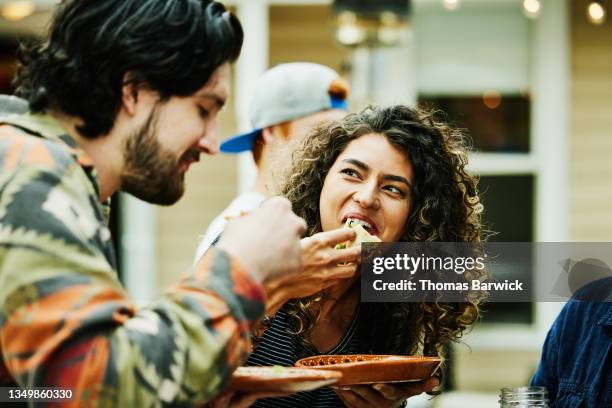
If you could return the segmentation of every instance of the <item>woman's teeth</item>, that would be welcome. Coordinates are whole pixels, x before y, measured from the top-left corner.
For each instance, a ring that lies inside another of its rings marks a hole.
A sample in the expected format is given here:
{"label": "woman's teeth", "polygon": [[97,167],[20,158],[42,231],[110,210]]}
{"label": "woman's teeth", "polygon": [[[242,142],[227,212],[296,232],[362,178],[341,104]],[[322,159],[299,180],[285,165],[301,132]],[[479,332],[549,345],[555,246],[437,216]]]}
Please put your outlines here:
{"label": "woman's teeth", "polygon": [[368,229],[372,229],[372,226],[368,223],[362,220],[358,219],[349,218],[350,222],[362,225],[364,228]]}

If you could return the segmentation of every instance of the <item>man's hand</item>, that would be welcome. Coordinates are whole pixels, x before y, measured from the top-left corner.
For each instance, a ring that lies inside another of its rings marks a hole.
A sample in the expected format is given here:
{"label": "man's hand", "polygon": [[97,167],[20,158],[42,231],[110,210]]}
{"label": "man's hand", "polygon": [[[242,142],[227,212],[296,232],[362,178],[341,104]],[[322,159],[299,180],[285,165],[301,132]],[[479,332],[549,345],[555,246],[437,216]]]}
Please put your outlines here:
{"label": "man's hand", "polygon": [[301,240],[303,271],[296,276],[283,276],[276,279],[272,279],[265,284],[266,291],[269,295],[267,314],[272,314],[290,299],[301,298],[313,295],[342,281],[354,277],[360,261],[361,250],[360,246],[344,249],[333,249],[338,244],[351,240],[355,238],[355,231],[345,228],[340,228],[335,230],[319,233]]}
{"label": "man's hand", "polygon": [[388,384],[358,385],[336,390],[336,393],[349,408],[396,408],[401,407],[404,401],[413,396],[418,395],[424,392],[429,392],[439,385],[439,379],[434,376],[426,380],[418,382],[405,384]]}
{"label": "man's hand", "polygon": [[217,246],[238,259],[257,280],[262,283],[268,280],[297,273],[302,270],[302,261],[300,239],[306,228],[305,222],[291,211],[291,206],[288,200],[280,197],[274,197],[264,202],[262,206],[248,215],[233,220],[228,223]]}

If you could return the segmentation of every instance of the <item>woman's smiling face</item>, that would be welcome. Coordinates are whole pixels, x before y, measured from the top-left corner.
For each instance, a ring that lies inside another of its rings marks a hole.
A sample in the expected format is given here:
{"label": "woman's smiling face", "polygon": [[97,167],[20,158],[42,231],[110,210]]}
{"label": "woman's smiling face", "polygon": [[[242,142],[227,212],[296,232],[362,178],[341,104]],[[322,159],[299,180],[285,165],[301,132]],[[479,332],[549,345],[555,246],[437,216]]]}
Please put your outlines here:
{"label": "woman's smiling face", "polygon": [[393,242],[399,240],[404,233],[405,225],[411,208],[412,194],[411,186],[414,178],[412,164],[402,151],[391,145],[385,136],[377,133],[369,133],[351,141],[338,157],[326,176],[320,197],[320,214],[322,230],[326,231],[341,227],[348,218],[360,220],[368,232],[379,237],[384,242]]}

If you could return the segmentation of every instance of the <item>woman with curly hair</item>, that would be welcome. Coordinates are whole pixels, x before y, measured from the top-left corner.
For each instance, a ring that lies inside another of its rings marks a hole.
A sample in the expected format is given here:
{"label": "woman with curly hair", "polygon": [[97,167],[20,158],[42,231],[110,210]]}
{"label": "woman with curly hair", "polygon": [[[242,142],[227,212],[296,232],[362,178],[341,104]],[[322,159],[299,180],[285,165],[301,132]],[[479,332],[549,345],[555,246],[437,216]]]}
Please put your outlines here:
{"label": "woman with curly hair", "polygon": [[[372,107],[315,130],[294,157],[294,164],[283,191],[292,203],[294,212],[306,220],[308,236],[342,227],[347,219],[358,220],[370,234],[378,236],[383,242],[479,242],[481,233],[480,216],[482,209],[477,192],[477,180],[466,172],[467,158],[466,141],[461,133],[436,120],[433,113],[398,105],[384,108]],[[319,354],[380,354],[420,355],[444,357],[446,346],[459,338],[479,317],[478,301],[458,303],[360,303],[359,276],[355,275],[313,296],[289,301],[273,316],[247,365],[293,365],[298,359]],[[258,400],[254,407],[399,407],[411,396],[435,388],[439,381],[436,377],[417,384],[358,386],[345,390],[322,389],[281,398]]]}

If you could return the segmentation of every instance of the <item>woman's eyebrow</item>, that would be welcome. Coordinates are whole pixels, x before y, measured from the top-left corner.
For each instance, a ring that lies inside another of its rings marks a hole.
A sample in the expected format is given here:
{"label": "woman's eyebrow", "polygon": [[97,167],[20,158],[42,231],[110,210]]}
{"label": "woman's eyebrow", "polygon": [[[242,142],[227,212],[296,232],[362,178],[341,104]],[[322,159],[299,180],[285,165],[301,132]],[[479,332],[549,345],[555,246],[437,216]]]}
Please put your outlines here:
{"label": "woman's eyebrow", "polygon": [[360,168],[365,171],[368,171],[370,168],[367,164],[363,162],[356,159],[350,158],[346,158],[348,159],[344,159],[341,161],[346,162],[352,164]]}
{"label": "woman's eyebrow", "polygon": [[[411,189],[413,189],[412,183],[404,177],[396,175],[390,174],[385,174],[382,178],[386,180],[404,183]],[[354,165],[365,171],[369,171],[370,167],[365,163],[359,160],[351,158],[347,158],[342,160],[342,162],[346,162]]]}
{"label": "woman's eyebrow", "polygon": [[405,178],[401,176],[389,174],[385,174],[382,178],[385,180],[400,182],[405,184],[411,189],[413,188],[412,184]]}

